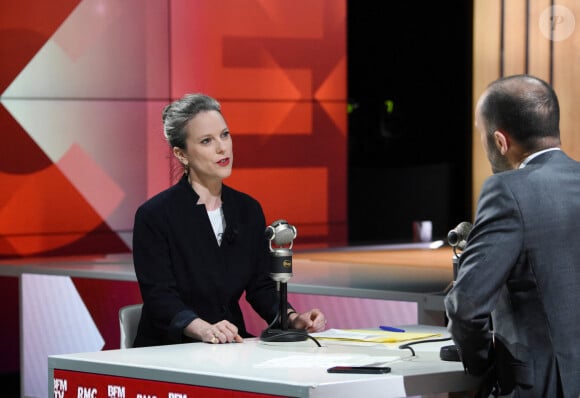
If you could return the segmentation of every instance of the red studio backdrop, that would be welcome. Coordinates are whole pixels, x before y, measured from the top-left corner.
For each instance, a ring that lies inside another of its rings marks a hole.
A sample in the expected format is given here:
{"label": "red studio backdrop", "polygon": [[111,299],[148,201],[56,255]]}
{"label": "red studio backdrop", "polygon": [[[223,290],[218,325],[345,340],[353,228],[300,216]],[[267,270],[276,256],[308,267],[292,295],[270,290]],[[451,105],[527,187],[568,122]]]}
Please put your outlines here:
{"label": "red studio backdrop", "polygon": [[171,154],[162,134],[161,110],[168,102],[190,92],[204,92],[220,100],[234,140],[234,172],[225,183],[249,193],[262,202],[268,223],[283,217],[299,229],[295,247],[324,247],[347,243],[346,201],[347,121],[346,78],[346,3],[334,0],[124,0],[61,0],[55,1],[33,0],[25,2],[3,1],[0,7],[0,129],[0,258],[131,252],[133,214],[140,203],[176,181]]}
{"label": "red studio backdrop", "polygon": [[[27,1],[7,0],[0,2],[0,212],[0,259],[120,253],[130,253],[134,212],[142,202],[176,182],[176,166],[162,132],[161,111],[167,103],[189,92],[204,92],[220,100],[234,140],[234,172],[225,183],[250,194],[262,203],[268,224],[282,217],[297,227],[298,235],[293,248],[341,246],[347,243],[347,183],[346,0],[31,0]],[[139,301],[136,283],[78,279],[74,282],[106,340],[105,349],[118,345],[118,325],[111,325],[119,306]],[[19,371],[18,279],[9,276],[0,278],[3,305],[0,315],[3,321],[0,372]],[[98,298],[105,289],[108,295],[102,303]]]}

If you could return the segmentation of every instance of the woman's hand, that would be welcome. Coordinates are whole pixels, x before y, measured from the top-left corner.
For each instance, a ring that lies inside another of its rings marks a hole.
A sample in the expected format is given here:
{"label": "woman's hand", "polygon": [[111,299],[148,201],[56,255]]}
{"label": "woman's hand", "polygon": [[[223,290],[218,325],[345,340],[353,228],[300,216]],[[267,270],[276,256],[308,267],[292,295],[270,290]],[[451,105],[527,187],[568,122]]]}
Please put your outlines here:
{"label": "woman's hand", "polygon": [[208,323],[200,318],[196,318],[185,328],[184,333],[188,336],[201,341],[214,344],[239,342],[238,343],[243,342],[243,338],[238,334],[238,328],[233,324],[226,320],[222,320],[213,324]]}
{"label": "woman's hand", "polygon": [[325,329],[327,321],[323,313],[318,309],[313,309],[303,313],[295,313],[291,312],[288,318],[289,323],[293,329],[304,329],[309,332],[317,332],[321,331]]}

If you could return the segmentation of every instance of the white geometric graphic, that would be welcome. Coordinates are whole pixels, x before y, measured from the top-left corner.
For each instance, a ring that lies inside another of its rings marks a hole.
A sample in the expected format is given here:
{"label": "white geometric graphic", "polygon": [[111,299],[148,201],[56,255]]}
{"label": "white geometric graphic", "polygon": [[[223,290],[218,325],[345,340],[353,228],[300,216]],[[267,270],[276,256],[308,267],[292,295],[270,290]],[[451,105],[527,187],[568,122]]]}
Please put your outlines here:
{"label": "white geometric graphic", "polygon": [[[149,192],[157,192],[169,185],[170,177],[166,165],[167,146],[162,137],[160,114],[169,96],[169,2],[156,0],[82,0],[1,94],[0,102],[85,199],[106,224],[130,247],[133,215],[137,207],[149,196]],[[164,179],[159,179],[160,170],[165,171]]]}
{"label": "white geometric graphic", "polygon": [[[15,119],[53,163],[57,165],[80,193],[110,227],[114,231],[131,230],[133,221],[132,217],[138,205],[146,198],[147,180],[147,154],[157,150],[159,160],[166,157],[167,145],[162,138],[162,133],[158,132],[157,149],[151,148],[146,139],[150,127],[148,123],[152,105],[143,101],[74,101],[52,100],[23,100],[3,99],[2,103]],[[155,102],[155,115],[159,120],[162,106]],[[168,186],[169,177],[164,182]]]}
{"label": "white geometric graphic", "polygon": [[125,98],[125,99],[167,97],[168,89],[168,13],[167,2],[155,0],[131,0],[121,1],[83,0],[1,95],[6,98],[23,98],[102,99]]}
{"label": "white geometric graphic", "polygon": [[27,397],[44,398],[48,397],[48,355],[82,352],[99,351],[104,347],[104,340],[96,326],[88,310],[77,291],[70,277],[62,276],[22,274],[20,279],[21,287],[21,372],[23,396]]}

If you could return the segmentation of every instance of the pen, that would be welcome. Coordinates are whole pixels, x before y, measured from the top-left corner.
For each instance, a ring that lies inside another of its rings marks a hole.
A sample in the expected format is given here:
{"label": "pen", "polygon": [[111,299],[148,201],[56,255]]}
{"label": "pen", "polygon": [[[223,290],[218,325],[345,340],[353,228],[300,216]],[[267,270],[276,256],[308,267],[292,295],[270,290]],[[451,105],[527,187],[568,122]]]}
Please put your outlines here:
{"label": "pen", "polygon": [[381,325],[379,327],[381,330],[393,332],[405,332],[405,330],[398,328],[389,326]]}

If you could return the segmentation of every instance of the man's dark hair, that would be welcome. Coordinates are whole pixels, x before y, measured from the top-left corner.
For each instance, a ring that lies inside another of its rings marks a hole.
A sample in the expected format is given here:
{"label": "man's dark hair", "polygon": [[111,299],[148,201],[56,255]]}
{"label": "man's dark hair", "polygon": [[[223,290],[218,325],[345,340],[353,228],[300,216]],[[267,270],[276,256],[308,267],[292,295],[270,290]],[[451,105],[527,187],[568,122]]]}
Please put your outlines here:
{"label": "man's dark hair", "polygon": [[499,79],[489,85],[485,97],[481,103],[480,112],[486,127],[486,132],[489,136],[495,131],[501,131],[506,133],[520,144],[525,150],[532,150],[537,149],[539,139],[547,137],[556,137],[559,141],[560,135],[559,124],[560,114],[558,98],[552,87],[541,79],[528,75],[514,75]]}

